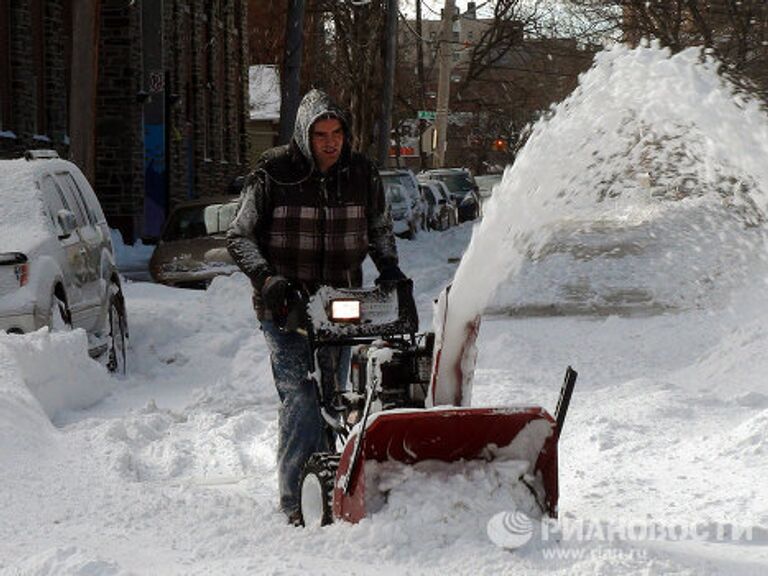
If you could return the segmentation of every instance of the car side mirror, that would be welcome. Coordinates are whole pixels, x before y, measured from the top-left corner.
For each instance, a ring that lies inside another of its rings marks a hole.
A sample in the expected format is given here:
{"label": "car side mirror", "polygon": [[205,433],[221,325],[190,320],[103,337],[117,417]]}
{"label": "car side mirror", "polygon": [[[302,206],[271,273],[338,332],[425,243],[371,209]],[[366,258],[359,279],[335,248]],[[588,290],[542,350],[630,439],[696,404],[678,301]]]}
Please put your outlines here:
{"label": "car side mirror", "polygon": [[67,238],[77,229],[77,223],[74,215],[70,210],[64,209],[60,209],[57,214],[57,220],[62,233],[59,237],[61,239]]}

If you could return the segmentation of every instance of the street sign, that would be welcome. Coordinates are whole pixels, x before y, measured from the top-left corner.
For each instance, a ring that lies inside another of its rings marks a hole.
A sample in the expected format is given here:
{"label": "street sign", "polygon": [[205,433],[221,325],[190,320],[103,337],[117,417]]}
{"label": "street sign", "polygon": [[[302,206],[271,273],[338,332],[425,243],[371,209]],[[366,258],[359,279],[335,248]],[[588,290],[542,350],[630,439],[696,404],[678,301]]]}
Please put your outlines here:
{"label": "street sign", "polygon": [[434,121],[436,117],[436,112],[434,111],[429,111],[419,110],[418,113],[417,117],[421,120],[425,120]]}

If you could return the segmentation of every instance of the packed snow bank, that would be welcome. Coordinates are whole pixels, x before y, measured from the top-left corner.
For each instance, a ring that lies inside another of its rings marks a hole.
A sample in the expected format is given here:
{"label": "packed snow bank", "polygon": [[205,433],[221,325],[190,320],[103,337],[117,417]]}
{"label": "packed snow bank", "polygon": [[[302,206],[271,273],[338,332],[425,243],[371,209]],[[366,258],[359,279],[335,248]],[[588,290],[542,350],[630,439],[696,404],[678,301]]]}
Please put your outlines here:
{"label": "packed snow bank", "polygon": [[32,394],[24,379],[23,373],[16,358],[15,350],[6,344],[8,340],[16,337],[0,334],[0,467],[10,466],[10,458],[16,457],[20,453],[34,454],[40,451],[47,452],[47,448],[56,443],[56,432],[39,402]]}
{"label": "packed snow bank", "polygon": [[88,407],[105,397],[113,389],[113,380],[106,369],[88,355],[87,337],[83,330],[76,330],[69,332],[49,332],[48,328],[43,328],[35,332],[24,335],[0,334],[0,348],[12,359],[17,369],[19,378],[40,404],[48,418],[53,419],[63,411],[76,410]]}

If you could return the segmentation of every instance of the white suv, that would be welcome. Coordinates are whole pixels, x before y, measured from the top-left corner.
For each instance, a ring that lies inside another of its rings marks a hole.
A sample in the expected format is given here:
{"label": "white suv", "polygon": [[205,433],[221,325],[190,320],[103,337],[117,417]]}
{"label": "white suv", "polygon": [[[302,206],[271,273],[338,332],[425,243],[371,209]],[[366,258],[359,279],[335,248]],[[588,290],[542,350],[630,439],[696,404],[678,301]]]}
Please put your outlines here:
{"label": "white suv", "polygon": [[84,328],[88,336],[91,357],[102,357],[110,371],[125,373],[127,338],[128,334],[124,300],[107,223],[97,197],[81,171],[73,163],[60,159],[53,151],[29,151],[22,160],[0,160],[0,330],[13,333],[27,333],[48,325],[52,329]]}

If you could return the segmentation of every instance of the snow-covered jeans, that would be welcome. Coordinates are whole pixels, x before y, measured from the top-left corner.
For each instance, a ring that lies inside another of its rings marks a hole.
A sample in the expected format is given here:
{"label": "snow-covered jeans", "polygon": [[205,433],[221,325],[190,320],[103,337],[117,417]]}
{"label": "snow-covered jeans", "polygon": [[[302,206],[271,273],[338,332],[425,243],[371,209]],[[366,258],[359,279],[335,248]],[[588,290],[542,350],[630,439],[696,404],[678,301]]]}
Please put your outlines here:
{"label": "snow-covered jeans", "polygon": [[[301,473],[306,462],[313,453],[330,450],[334,447],[321,417],[319,391],[310,376],[310,352],[307,338],[295,332],[282,332],[270,320],[262,320],[261,327],[271,354],[271,362],[274,380],[281,403],[278,420],[278,446],[277,459],[281,509],[289,516],[299,508]],[[345,389],[349,365],[349,347],[325,347],[318,351],[318,363],[321,369],[325,398],[332,398],[333,389]]]}

